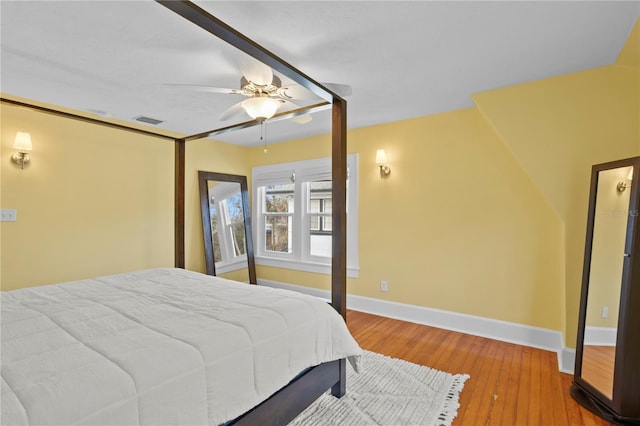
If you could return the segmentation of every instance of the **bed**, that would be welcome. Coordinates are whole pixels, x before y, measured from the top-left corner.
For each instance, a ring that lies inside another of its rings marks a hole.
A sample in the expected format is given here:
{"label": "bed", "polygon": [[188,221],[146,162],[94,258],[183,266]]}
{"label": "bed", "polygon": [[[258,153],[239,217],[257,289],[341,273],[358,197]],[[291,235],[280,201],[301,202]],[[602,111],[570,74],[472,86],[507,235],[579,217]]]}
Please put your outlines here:
{"label": "bed", "polygon": [[[273,116],[281,119],[331,108],[332,176],[333,182],[331,304],[305,296],[226,281],[185,271],[185,153],[189,142],[237,129],[259,125],[255,120],[180,138],[111,121],[6,98],[0,99],[4,103],[66,118],[143,134],[175,142],[174,178],[175,186],[174,268],[117,275],[127,284],[116,284],[113,277],[20,290],[2,294],[2,424],[35,424],[46,418],[49,424],[91,423],[126,424],[217,424],[223,422],[238,424],[286,424],[329,388],[334,396],[340,397],[346,393],[346,358],[357,356],[359,349],[351,337],[343,336],[335,350],[319,343],[332,341],[345,331],[346,303],[346,101],[339,96],[191,2],[157,0],[157,3],[267,65],[318,95],[324,102]],[[267,304],[253,307],[245,313],[256,320],[254,335],[280,342],[273,328],[258,313],[267,313],[278,323],[306,323],[320,312],[333,318],[325,321],[338,324],[339,332],[325,330],[326,322],[308,336],[296,329],[287,331],[291,345],[282,353],[271,352],[266,346],[254,356],[239,348],[241,338],[222,326],[220,331],[233,339],[222,345],[217,337],[199,334],[201,328],[214,328],[218,318],[204,312],[203,301],[212,302],[213,312],[234,314],[226,321],[239,329],[238,295],[228,308],[207,298],[214,293],[236,294],[241,288],[264,296]],[[92,347],[78,339],[96,342],[120,327],[126,332],[112,344]],[[300,352],[315,332],[319,352],[304,358]],[[214,390],[210,389],[215,371],[229,379]],[[221,367],[209,354],[231,359],[236,367]],[[245,376],[260,364],[271,383],[256,370],[257,383]],[[171,319],[152,316],[152,306],[172,314]],[[187,337],[174,335],[183,321],[196,328],[184,330]],[[188,300],[195,303],[194,312],[176,310]],[[273,310],[280,305],[291,308],[291,318]],[[135,372],[117,363],[125,360],[142,368]],[[169,276],[184,284],[175,289],[167,282]],[[209,393],[221,395],[224,402],[209,399]],[[143,324],[142,312],[147,312],[151,324]],[[168,342],[169,348],[153,347],[159,341]],[[198,291],[190,296],[183,291],[185,286]],[[238,381],[245,381],[248,386],[241,390]],[[206,326],[194,319],[206,318]],[[188,386],[188,376],[197,382]],[[123,298],[116,290],[132,296]],[[27,335],[40,336],[34,339],[22,338]],[[117,299],[124,307],[113,306]],[[183,298],[177,305],[174,299],[179,296]],[[96,364],[96,371],[85,366]],[[117,349],[126,349],[128,357]],[[106,299],[97,294],[104,290]]]}
{"label": "bed", "polygon": [[341,316],[326,302],[307,295],[266,287],[254,286],[175,268],[159,268],[46,286],[2,292],[2,425],[49,424],[57,425],[88,424],[156,425],[163,424],[216,425],[232,421],[261,403],[311,367],[346,358],[356,364],[361,350],[349,333]]}

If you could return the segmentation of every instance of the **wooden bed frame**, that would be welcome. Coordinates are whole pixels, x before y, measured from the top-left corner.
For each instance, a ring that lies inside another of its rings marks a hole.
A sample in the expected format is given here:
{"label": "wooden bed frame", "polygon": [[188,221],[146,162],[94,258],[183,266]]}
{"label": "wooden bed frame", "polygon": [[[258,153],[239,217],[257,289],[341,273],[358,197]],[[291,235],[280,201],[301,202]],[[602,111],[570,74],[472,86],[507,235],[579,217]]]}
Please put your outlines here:
{"label": "wooden bed frame", "polygon": [[[346,144],[346,101],[335,93],[314,80],[196,5],[188,1],[167,1],[155,0],[161,5],[169,9],[215,36],[267,65],[308,89],[325,101],[320,103],[274,115],[272,121],[332,108],[332,170],[333,188],[332,201],[333,205],[331,304],[342,317],[346,319],[346,187],[347,167]],[[248,412],[227,423],[239,425],[285,425],[331,387],[332,396],[341,397],[346,393],[346,365],[345,358],[316,366],[305,371],[268,399]],[[170,140],[175,142],[175,181],[174,204],[175,215],[174,232],[175,236],[174,259],[175,267],[185,268],[185,150],[187,142],[243,128],[260,125],[254,120],[177,139],[164,134],[44,107],[6,98],[0,98],[1,102],[59,116]]]}

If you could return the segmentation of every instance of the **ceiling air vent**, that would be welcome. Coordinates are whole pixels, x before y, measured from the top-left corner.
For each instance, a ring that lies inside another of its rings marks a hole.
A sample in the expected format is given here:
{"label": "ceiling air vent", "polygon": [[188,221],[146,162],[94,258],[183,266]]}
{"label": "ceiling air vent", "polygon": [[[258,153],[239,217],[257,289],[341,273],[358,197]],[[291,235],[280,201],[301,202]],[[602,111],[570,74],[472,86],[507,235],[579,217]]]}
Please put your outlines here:
{"label": "ceiling air vent", "polygon": [[134,120],[141,122],[147,123],[148,124],[157,125],[164,122],[164,120],[161,120],[148,117],[144,116],[138,116],[133,118],[136,119]]}

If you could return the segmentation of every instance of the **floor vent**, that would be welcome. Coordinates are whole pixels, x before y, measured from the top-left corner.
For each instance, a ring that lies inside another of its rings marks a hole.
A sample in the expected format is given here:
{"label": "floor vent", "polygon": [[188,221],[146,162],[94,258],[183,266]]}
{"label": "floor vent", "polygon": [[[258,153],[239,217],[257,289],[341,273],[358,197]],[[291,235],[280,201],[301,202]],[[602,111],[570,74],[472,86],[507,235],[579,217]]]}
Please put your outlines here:
{"label": "floor vent", "polygon": [[141,122],[147,123],[148,124],[157,125],[164,122],[164,120],[160,120],[144,116],[138,116],[133,118],[136,119],[134,120]]}

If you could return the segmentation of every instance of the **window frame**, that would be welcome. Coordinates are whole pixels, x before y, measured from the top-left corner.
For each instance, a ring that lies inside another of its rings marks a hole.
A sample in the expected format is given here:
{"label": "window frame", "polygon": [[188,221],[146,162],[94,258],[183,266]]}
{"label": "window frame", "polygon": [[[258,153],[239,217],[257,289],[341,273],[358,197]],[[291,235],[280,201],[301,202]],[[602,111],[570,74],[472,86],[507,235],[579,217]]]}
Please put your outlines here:
{"label": "window frame", "polygon": [[[331,257],[317,256],[311,255],[311,216],[331,217],[331,213],[311,213],[309,207],[311,201],[309,183],[324,180],[333,180],[331,174],[331,157],[255,167],[252,170],[253,215],[256,219],[256,225],[253,230],[254,234],[256,263],[260,265],[325,274],[331,274]],[[262,188],[270,185],[294,183],[294,196],[291,226],[291,253],[272,252],[265,249],[265,220],[268,214],[264,213],[265,192]],[[348,173],[347,184],[347,276],[354,278],[359,275],[358,246],[358,154],[349,154],[347,158]]]}

